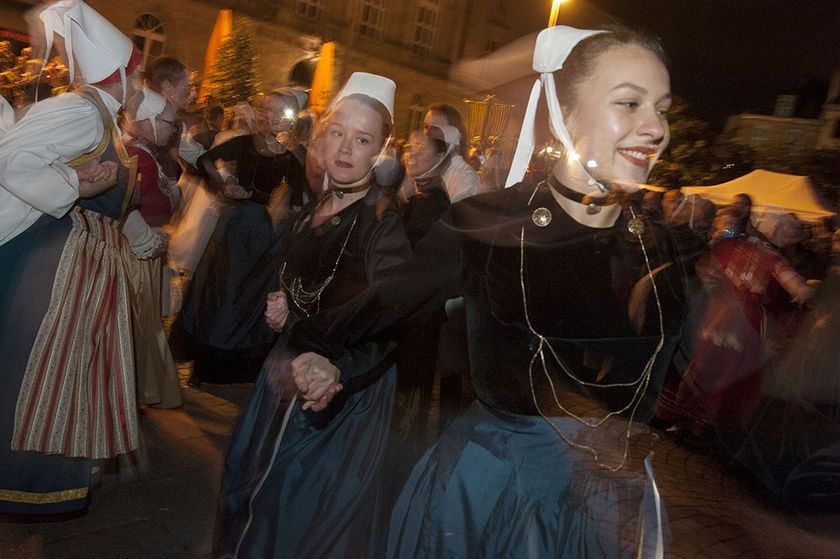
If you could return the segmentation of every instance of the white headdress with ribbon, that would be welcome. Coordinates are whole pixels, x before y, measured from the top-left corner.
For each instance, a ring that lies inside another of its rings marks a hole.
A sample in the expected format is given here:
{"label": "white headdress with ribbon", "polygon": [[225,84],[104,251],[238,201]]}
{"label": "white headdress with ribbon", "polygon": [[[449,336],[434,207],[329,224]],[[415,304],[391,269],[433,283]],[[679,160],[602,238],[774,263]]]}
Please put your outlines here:
{"label": "white headdress with ribbon", "polygon": [[[422,180],[436,175],[439,168],[460,145],[460,132],[456,127],[449,125],[433,124],[428,126],[428,129],[437,128],[442,132],[443,140],[446,145],[446,150],[439,158],[431,168],[421,174],[414,177],[415,181]],[[426,135],[428,136],[428,131]]]}
{"label": "white headdress with ribbon", "polygon": [[155,140],[157,143],[156,124],[156,117],[162,113],[166,107],[167,103],[166,98],[145,86],[142,92],[143,99],[137,109],[134,120],[138,122],[149,119]]}
{"label": "white headdress with ribbon", "polygon": [[575,148],[571,137],[566,127],[556,91],[553,72],[560,70],[576,45],[584,39],[603,32],[599,30],[583,30],[565,26],[554,26],[541,31],[536,40],[533,61],[533,69],[540,74],[532,88],[517,146],[511,165],[511,169],[506,182],[506,188],[522,181],[534,150],[534,133],[537,108],[542,89],[545,89],[547,106],[549,111],[551,134],[566,147],[567,154],[575,153]]}
{"label": "white headdress with ribbon", "polygon": [[444,137],[444,141],[450,149],[457,148],[460,146],[461,136],[460,131],[456,127],[449,125],[442,125],[436,124],[434,125],[430,125],[440,129]]}
{"label": "white headdress with ribbon", "polygon": [[80,70],[85,83],[93,84],[101,81],[120,69],[123,86],[125,83],[125,68],[128,64],[132,54],[133,46],[131,40],[94,9],[80,0],[61,0],[47,6],[40,11],[39,16],[45,27],[47,57],[52,47],[54,33],[64,38],[70,80],[73,80],[76,66]]}

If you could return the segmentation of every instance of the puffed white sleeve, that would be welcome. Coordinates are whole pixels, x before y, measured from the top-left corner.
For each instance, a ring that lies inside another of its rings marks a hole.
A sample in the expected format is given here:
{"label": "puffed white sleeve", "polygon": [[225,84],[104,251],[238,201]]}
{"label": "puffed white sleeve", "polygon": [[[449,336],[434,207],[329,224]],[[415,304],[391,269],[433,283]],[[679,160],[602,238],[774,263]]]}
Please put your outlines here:
{"label": "puffed white sleeve", "polygon": [[67,94],[39,102],[32,106],[27,114],[0,138],[0,185],[15,197],[37,210],[58,218],[64,215],[78,199],[78,177],[75,170],[66,163],[94,149],[99,143],[104,132],[104,127],[97,109],[93,105],[76,95]]}
{"label": "puffed white sleeve", "polygon": [[134,210],[127,215],[122,227],[122,233],[127,240],[132,251],[137,258],[142,260],[158,256],[164,252],[168,245],[168,238],[164,232],[159,228],[149,226],[138,210]]}

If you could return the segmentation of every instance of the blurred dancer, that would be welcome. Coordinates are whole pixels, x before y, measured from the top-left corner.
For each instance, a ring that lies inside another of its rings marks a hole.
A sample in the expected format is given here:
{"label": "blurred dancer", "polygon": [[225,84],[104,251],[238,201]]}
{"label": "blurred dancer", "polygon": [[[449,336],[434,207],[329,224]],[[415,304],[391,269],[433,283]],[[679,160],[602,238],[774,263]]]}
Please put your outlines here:
{"label": "blurred dancer", "polygon": [[47,52],[52,45],[53,31],[65,39],[70,72],[79,70],[86,85],[38,103],[0,139],[0,297],[0,399],[0,513],[47,514],[83,512],[93,480],[93,460],[135,451],[139,443],[130,316],[130,288],[124,262],[130,255],[117,223],[131,198],[132,178],[116,180],[119,165],[131,166],[114,119],[124,101],[132,95],[140,56],[129,39],[83,1],[61,0],[40,10],[38,19],[45,24]]}
{"label": "blurred dancer", "polygon": [[[305,185],[304,171],[297,159],[278,139],[278,135],[288,132],[300,108],[299,99],[289,92],[279,91],[267,95],[262,99],[254,134],[234,137],[203,154],[198,163],[210,189],[223,203],[220,217],[189,286],[180,315],[173,329],[176,342],[186,346],[194,360],[191,382],[198,385],[202,382],[253,382],[275,338],[274,332],[264,324],[265,295],[279,284],[275,263],[281,246],[277,241],[285,235],[283,209],[287,215],[293,200],[301,198]],[[275,202],[280,215],[270,215]]]}
{"label": "blurred dancer", "polygon": [[[392,439],[389,445],[386,467],[386,490],[392,504],[414,464],[435,438],[437,434],[430,429],[431,402],[438,354],[437,350],[441,324],[446,317],[442,303],[437,311],[411,324],[400,345],[397,359],[398,389]],[[405,157],[407,172],[419,190],[404,203],[403,212],[406,234],[413,248],[426,237],[439,219],[451,206],[442,178],[461,138],[456,128],[446,125],[430,125],[423,131],[416,131],[411,134]]]}
{"label": "blurred dancer", "polygon": [[423,124],[425,129],[432,125],[451,126],[458,130],[460,139],[455,151],[447,168],[442,175],[442,179],[447,189],[450,199],[454,203],[479,193],[481,186],[481,182],[475,170],[466,163],[463,157],[463,152],[466,146],[465,131],[460,113],[453,106],[443,103],[438,103],[429,106],[425,115]]}
{"label": "blurred dancer", "polygon": [[809,302],[810,309],[797,335],[783,350],[779,358],[767,367],[767,378],[762,387],[762,401],[746,429],[738,432],[718,432],[723,448],[773,495],[789,507],[808,514],[798,519],[806,524],[813,523],[814,528],[833,532],[838,520],[838,500],[840,493],[840,354],[836,343],[840,336],[840,268],[835,267],[830,269],[824,281]]}
{"label": "blurred dancer", "polygon": [[[638,209],[621,205],[609,191],[620,183],[632,190],[642,184],[670,138],[666,117],[671,101],[669,78],[659,43],[623,28],[589,31],[559,26],[542,31],[537,40],[533,66],[542,76],[535,84],[508,183],[509,189],[466,199],[452,208],[452,218],[461,246],[472,381],[478,399],[449,428],[415,468],[393,512],[389,534],[388,557],[619,557],[651,556],[663,539],[651,536],[660,528],[650,510],[640,509],[647,479],[644,473],[626,467],[631,433],[640,428],[633,421],[651,415],[644,396],[661,382],[676,332],[665,328],[669,314],[680,312],[679,299],[670,300],[680,287],[665,271],[654,274],[648,265],[644,278],[630,278],[615,256],[651,249],[642,238],[643,228],[656,226],[642,219]],[[544,184],[520,183],[533,150],[536,105],[542,88],[546,90],[552,132],[566,151]],[[654,283],[645,317],[628,318],[627,279]],[[635,532],[641,522],[645,534]]]}
{"label": "blurred dancer", "polygon": [[742,212],[738,208],[728,207],[719,211],[715,223],[712,249],[707,261],[702,264],[701,278],[709,291],[709,300],[700,325],[690,366],[678,389],[676,408],[683,417],[674,418],[677,424],[691,430],[698,438],[713,435],[709,427],[725,430],[739,431],[747,426],[756,411],[760,399],[764,365],[769,360],[764,299],[771,283],[777,282],[793,300],[801,303],[809,297],[811,290],[784,257],[754,237],[744,237]]}
{"label": "blurred dancer", "polygon": [[172,135],[178,133],[175,108],[160,95],[147,88],[129,100],[125,110],[126,118],[124,129],[130,139],[127,148],[128,153],[138,158],[138,179],[132,213],[127,217],[135,223],[139,234],[132,244],[132,251],[136,258],[129,260],[130,275],[136,303],[133,331],[136,348],[136,366],[139,403],[167,408],[179,407],[182,403],[181,392],[175,364],[171,354],[161,318],[165,290],[162,282],[167,243],[167,237],[163,230],[180,203],[180,192],[174,180],[167,176],[155,157],[155,148],[167,145]]}
{"label": "blurred dancer", "polygon": [[398,210],[381,193],[373,172],[384,158],[393,124],[395,83],[380,76],[354,72],[325,116],[322,152],[329,194],[297,218],[279,265],[282,291],[270,293],[266,313],[267,322],[281,334],[263,367],[251,399],[235,429],[225,463],[215,554],[224,557],[380,557],[384,531],[380,523],[379,498],[382,462],[389,431],[396,386],[394,343],[373,341],[348,347],[348,354],[334,363],[300,348],[319,344],[326,333],[299,333],[294,327],[299,321],[336,311],[329,322],[337,329],[355,317],[343,314],[342,308],[370,286],[378,284],[411,255]]}

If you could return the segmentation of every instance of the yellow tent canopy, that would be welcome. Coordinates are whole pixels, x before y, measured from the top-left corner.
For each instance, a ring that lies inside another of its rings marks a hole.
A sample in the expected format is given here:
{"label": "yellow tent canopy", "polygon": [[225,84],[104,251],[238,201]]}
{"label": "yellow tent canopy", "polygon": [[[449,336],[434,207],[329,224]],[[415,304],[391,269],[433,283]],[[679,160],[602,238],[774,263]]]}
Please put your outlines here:
{"label": "yellow tent canopy", "polygon": [[680,188],[685,195],[695,194],[707,199],[718,205],[732,204],[737,194],[746,193],[752,198],[754,210],[760,213],[770,211],[778,211],[793,212],[801,221],[818,221],[824,218],[834,216],[835,212],[828,209],[821,203],[808,177],[777,173],[759,169],[731,181],[712,186],[694,186]]}

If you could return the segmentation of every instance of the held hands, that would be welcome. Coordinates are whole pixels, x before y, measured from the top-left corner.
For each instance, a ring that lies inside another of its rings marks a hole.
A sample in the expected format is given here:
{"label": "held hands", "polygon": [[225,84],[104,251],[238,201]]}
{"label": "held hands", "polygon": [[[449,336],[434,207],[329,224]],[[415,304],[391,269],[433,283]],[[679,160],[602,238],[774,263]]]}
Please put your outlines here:
{"label": "held hands", "polygon": [[270,328],[278,332],[282,330],[289,315],[289,308],[286,293],[282,291],[268,293],[265,315],[266,321]]}
{"label": "held hands", "polygon": [[85,198],[96,196],[116,184],[118,172],[118,166],[116,162],[110,161],[101,162],[96,159],[87,163],[75,167],[79,182],[79,193],[80,197]]}
{"label": "held hands", "polygon": [[327,406],[343,387],[338,381],[339,377],[339,370],[326,357],[309,352],[300,355],[292,361],[292,375],[304,402],[301,409],[318,412],[324,410]]}

